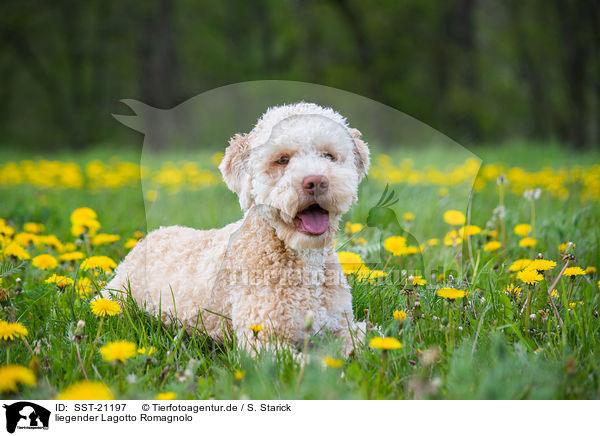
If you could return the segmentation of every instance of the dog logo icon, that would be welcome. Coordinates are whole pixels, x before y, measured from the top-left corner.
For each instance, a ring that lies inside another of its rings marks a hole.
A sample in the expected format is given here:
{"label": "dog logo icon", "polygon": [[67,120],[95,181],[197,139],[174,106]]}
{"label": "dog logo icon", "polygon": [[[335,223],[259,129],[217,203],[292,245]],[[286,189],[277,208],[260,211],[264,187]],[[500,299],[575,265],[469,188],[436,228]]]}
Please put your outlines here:
{"label": "dog logo icon", "polygon": [[6,417],[6,428],[9,433],[14,433],[17,428],[22,429],[41,429],[48,430],[49,422],[51,412],[43,407],[31,402],[22,401],[8,405],[4,405]]}

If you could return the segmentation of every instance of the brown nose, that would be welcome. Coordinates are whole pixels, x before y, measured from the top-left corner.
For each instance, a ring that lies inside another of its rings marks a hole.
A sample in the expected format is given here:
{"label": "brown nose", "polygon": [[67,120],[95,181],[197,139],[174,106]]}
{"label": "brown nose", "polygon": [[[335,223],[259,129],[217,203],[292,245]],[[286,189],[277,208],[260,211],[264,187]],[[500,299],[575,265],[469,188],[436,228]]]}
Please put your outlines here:
{"label": "brown nose", "polygon": [[323,194],[327,192],[329,184],[329,181],[327,177],[319,175],[309,175],[304,178],[302,182],[302,187],[305,193],[311,195],[318,196]]}

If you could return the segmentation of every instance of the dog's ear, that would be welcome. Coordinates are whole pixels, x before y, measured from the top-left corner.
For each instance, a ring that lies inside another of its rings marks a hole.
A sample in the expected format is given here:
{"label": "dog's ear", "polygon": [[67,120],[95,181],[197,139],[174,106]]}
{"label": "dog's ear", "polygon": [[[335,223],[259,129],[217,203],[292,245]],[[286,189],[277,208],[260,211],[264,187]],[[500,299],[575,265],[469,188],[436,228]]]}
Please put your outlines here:
{"label": "dog's ear", "polygon": [[359,179],[361,180],[367,173],[369,168],[370,162],[369,153],[370,155],[369,149],[366,142],[361,139],[361,132],[358,130],[350,127],[349,132],[353,139],[355,145],[354,149],[355,163],[357,169],[359,173]]}
{"label": "dog's ear", "polygon": [[230,139],[224,156],[219,166],[221,172],[224,180],[229,189],[236,193],[238,196],[241,208],[245,211],[250,208],[252,204],[251,189],[251,178],[248,165],[248,161],[250,153],[250,148],[247,141],[249,134],[237,134]]}

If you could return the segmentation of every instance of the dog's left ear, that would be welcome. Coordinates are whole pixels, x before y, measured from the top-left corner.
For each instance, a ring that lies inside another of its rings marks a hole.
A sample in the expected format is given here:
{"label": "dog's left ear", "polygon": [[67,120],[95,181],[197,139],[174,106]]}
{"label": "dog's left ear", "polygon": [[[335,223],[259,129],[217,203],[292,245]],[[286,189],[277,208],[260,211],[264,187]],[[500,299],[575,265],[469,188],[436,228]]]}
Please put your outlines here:
{"label": "dog's left ear", "polygon": [[219,166],[219,169],[228,188],[238,195],[241,208],[245,211],[249,209],[252,205],[251,186],[251,178],[248,166],[248,160],[250,153],[250,148],[247,141],[248,134],[237,134],[229,140],[229,145],[226,149],[225,154]]}
{"label": "dog's left ear", "polygon": [[349,132],[353,139],[355,146],[354,148],[355,164],[358,171],[360,180],[367,174],[370,165],[369,150],[366,142],[361,139],[361,132],[358,130],[350,127]]}

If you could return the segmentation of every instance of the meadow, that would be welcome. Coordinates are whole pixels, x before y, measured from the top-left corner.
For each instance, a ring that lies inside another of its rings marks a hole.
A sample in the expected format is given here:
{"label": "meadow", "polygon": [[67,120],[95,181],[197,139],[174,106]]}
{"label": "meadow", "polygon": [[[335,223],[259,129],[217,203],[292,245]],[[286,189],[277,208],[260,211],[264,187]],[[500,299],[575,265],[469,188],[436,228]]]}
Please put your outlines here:
{"label": "meadow", "polygon": [[178,323],[164,324],[128,299],[117,307],[98,299],[98,292],[133,245],[157,225],[180,224],[203,228],[219,227],[242,217],[237,199],[223,184],[217,169],[220,153],[173,153],[154,156],[141,166],[138,152],[106,147],[79,153],[59,152],[51,156],[25,156],[17,151],[0,151],[0,395],[4,398],[52,399],[174,399],[600,399],[600,229],[600,156],[595,152],[575,153],[550,144],[514,144],[477,148],[483,166],[471,159],[450,164],[449,151],[432,150],[425,159],[422,151],[373,152],[370,176],[361,184],[358,203],[347,213],[335,244],[352,290],[355,317],[372,325],[366,341],[348,359],[341,355],[340,344],[328,335],[308,338],[301,354],[291,350],[259,351],[255,357],[237,349],[234,339],[217,344],[198,330],[190,333]]}

